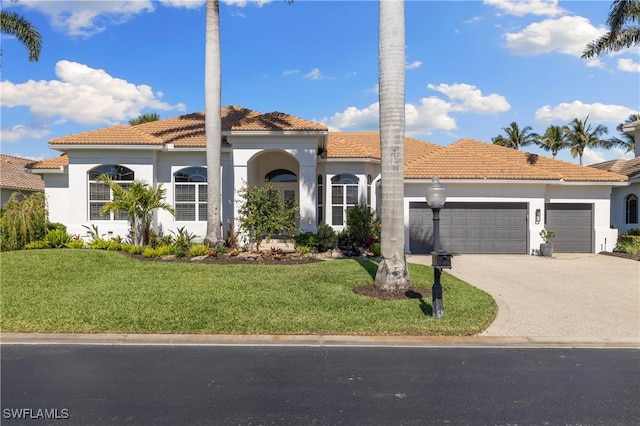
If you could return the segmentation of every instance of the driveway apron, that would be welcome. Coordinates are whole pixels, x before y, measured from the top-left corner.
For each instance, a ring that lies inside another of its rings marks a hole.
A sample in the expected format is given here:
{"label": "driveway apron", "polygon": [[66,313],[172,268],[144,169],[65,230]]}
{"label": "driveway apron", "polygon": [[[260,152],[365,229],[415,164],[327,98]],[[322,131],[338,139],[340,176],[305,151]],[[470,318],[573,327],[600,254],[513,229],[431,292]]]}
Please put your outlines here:
{"label": "driveway apron", "polygon": [[[552,342],[613,342],[640,343],[640,262],[597,254],[562,254],[546,257],[519,255],[458,255],[453,258],[453,268],[447,272],[485,291],[494,297],[498,306],[498,314],[492,325],[478,336],[506,337],[519,337]],[[407,262],[431,265],[431,256],[407,255]],[[446,316],[446,292],[443,308]]]}

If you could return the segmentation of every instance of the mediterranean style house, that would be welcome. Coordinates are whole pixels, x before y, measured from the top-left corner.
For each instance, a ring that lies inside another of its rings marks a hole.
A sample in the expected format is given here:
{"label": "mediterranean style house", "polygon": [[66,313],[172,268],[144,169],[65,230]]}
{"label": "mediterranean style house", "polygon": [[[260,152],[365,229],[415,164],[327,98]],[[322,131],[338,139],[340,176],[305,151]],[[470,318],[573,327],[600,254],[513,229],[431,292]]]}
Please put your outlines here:
{"label": "mediterranean style house", "polygon": [[[627,176],[572,164],[469,139],[460,140],[448,146],[442,146],[407,137],[405,141],[404,196],[406,252],[427,253],[432,250],[432,216],[425,200],[426,189],[435,175],[446,186],[447,200],[441,215],[442,247],[456,253],[529,253],[541,243],[539,232],[544,228],[556,231],[555,252],[594,252],[613,249],[618,231],[610,228],[610,199],[612,188],[628,186]],[[112,197],[108,187],[95,178],[104,173],[124,185],[135,180],[161,184],[167,189],[167,199],[176,209],[176,217],[164,211],[155,212],[154,225],[164,232],[183,227],[200,236],[205,235],[207,171],[205,157],[204,113],[194,113],[134,126],[120,125],[52,139],[49,145],[63,155],[31,165],[31,172],[43,175],[50,211],[50,220],[66,224],[70,233],[86,234],[85,225],[98,225],[101,233],[124,236],[128,234],[128,221],[117,215],[101,215],[102,206]],[[235,106],[222,108],[222,223],[225,233],[238,217],[238,191],[243,185],[270,182],[278,189],[281,198],[295,199],[300,208],[302,231],[315,232],[319,223],[324,222],[339,231],[346,226],[346,209],[362,202],[380,211],[380,141],[377,133],[352,133],[330,132],[324,125],[279,112],[263,113]]]}
{"label": "mediterranean style house", "polygon": [[612,191],[611,202],[611,225],[623,233],[640,227],[639,219],[640,181],[640,121],[635,121],[624,126],[623,131],[633,138],[635,143],[634,150],[635,158],[628,160],[623,159],[613,160],[595,164],[590,166],[597,169],[612,172],[626,176],[629,182],[629,186],[618,187],[614,187]]}

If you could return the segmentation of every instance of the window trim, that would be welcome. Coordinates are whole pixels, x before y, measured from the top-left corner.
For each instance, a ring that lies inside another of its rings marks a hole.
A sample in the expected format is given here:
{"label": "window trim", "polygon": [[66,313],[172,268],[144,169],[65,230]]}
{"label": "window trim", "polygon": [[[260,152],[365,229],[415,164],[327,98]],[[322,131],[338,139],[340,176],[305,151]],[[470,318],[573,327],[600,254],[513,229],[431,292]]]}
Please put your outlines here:
{"label": "window trim", "polygon": [[[89,221],[104,222],[116,222],[129,221],[129,216],[125,213],[119,213],[109,212],[108,217],[101,214],[96,218],[92,218],[92,205],[104,205],[110,201],[113,201],[113,191],[109,188],[109,200],[96,200],[92,199],[92,185],[107,185],[103,182],[97,181],[96,178],[102,175],[106,175],[116,183],[126,188],[135,181],[135,172],[128,167],[118,164],[103,164],[93,167],[87,171],[87,217]],[[122,179],[126,174],[128,179]],[[103,210],[100,207],[100,212]]]}
{"label": "window trim", "polygon": [[[360,198],[360,179],[356,175],[349,173],[342,173],[333,176],[330,180],[331,188],[330,196],[331,194],[331,202],[331,226],[342,227],[346,226],[346,213],[349,208],[358,205]],[[342,223],[334,223],[334,209],[341,206],[342,210]],[[349,189],[353,190],[354,186],[356,191],[356,199],[355,203],[348,203],[349,193]],[[341,203],[334,203],[334,197],[339,194],[334,194],[334,188],[341,188],[341,194],[339,195],[342,199]]]}
{"label": "window trim", "polygon": [[624,198],[625,204],[625,224],[638,224],[639,206],[639,200],[637,194],[629,194]]}

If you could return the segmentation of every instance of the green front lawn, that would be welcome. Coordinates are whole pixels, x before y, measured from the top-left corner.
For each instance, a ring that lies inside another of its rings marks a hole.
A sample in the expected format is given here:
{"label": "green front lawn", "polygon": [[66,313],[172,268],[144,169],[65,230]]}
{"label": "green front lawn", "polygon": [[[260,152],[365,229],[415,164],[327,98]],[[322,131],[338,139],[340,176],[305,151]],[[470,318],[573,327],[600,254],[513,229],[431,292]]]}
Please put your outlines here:
{"label": "green front lawn", "polygon": [[[444,317],[438,321],[429,316],[431,299],[410,299],[395,301],[383,301],[353,294],[352,287],[373,282],[376,264],[365,260],[339,260],[299,265],[220,265],[138,261],[118,252],[83,249],[5,251],[0,256],[1,332],[132,333],[335,334],[456,335],[473,335],[485,329],[495,317],[497,310],[494,300],[487,294],[445,273],[442,277],[444,292]],[[431,267],[410,264],[410,274],[414,285],[430,289],[433,275]]]}

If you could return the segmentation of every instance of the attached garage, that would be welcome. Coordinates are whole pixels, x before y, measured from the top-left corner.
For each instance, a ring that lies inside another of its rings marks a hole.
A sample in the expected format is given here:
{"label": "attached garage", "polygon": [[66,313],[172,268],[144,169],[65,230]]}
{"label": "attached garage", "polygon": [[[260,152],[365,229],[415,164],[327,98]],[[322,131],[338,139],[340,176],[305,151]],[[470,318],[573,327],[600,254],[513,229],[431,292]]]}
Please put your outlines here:
{"label": "attached garage", "polygon": [[554,252],[578,252],[589,253],[593,251],[592,235],[593,223],[593,205],[579,203],[575,204],[563,203],[557,204],[546,204],[545,208],[546,214],[545,228],[555,232],[555,237],[553,241]]}
{"label": "attached garage", "polygon": [[[440,213],[440,235],[442,248],[456,254],[487,253],[503,253],[526,254],[528,229],[526,203],[453,203],[447,203]],[[433,227],[432,212],[426,202],[410,202],[409,207],[409,225],[410,249],[412,253],[419,254],[430,253],[433,249]]]}

